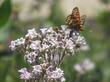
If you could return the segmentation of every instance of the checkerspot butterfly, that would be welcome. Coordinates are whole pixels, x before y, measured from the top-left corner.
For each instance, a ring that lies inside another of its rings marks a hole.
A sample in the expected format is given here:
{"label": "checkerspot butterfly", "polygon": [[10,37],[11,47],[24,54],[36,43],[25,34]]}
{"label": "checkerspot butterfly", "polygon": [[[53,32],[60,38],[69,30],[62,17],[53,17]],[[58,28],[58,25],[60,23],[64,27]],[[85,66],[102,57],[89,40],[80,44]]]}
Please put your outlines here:
{"label": "checkerspot butterfly", "polygon": [[84,15],[80,17],[80,13],[78,7],[75,7],[72,12],[68,17],[67,15],[66,24],[68,25],[67,29],[68,28],[73,30],[70,32],[77,31],[78,32],[83,31],[83,26],[85,21],[85,17],[87,16]]}

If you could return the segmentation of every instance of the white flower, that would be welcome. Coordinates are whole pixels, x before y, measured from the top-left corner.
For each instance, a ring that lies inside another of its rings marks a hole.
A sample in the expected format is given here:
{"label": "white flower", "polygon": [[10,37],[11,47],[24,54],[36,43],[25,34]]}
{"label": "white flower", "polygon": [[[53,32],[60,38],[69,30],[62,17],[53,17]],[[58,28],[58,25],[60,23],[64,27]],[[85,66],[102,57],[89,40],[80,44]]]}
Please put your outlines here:
{"label": "white flower", "polygon": [[49,68],[49,69],[46,70],[47,77],[48,79],[61,80],[59,81],[64,82],[65,80],[63,71],[59,68],[57,68],[54,70],[53,70]]}
{"label": "white flower", "polygon": [[33,29],[29,29],[27,35],[26,33],[25,37],[28,37],[32,39],[36,37],[37,35],[37,33],[34,27]]}
{"label": "white flower", "polygon": [[42,46],[40,50],[41,51],[43,51],[49,48],[50,46],[46,44],[42,44]]}
{"label": "white flower", "polygon": [[57,78],[61,78],[64,74],[62,70],[60,68],[56,68],[56,70],[52,72],[52,73],[51,77],[57,79]]}
{"label": "white flower", "polygon": [[17,71],[20,73],[20,78],[24,80],[27,80],[31,79],[31,75],[27,70],[26,68],[23,68],[20,70]]}
{"label": "white flower", "polygon": [[16,48],[16,45],[15,41],[11,41],[11,43],[9,47],[10,47],[13,52]]}
{"label": "white flower", "polygon": [[80,36],[78,36],[76,41],[76,45],[77,43],[81,44],[85,44],[86,43],[84,37]]}
{"label": "white flower", "polygon": [[44,36],[47,32],[48,28],[44,28],[40,29],[41,32]]}
{"label": "white flower", "polygon": [[61,25],[61,27],[63,31],[67,30],[67,26],[65,25]]}
{"label": "white flower", "polygon": [[85,72],[81,66],[80,64],[76,64],[75,63],[74,68],[78,73],[82,74],[86,73]]}
{"label": "white flower", "polygon": [[16,45],[21,45],[25,43],[25,39],[23,38],[18,39],[16,41]]}
{"label": "white flower", "polygon": [[39,65],[35,65],[34,67],[33,65],[33,70],[32,71],[33,77],[37,78],[41,75],[42,71],[42,67]]}
{"label": "white flower", "polygon": [[32,41],[31,45],[30,43],[30,48],[34,50],[39,50],[41,47],[41,41],[39,40],[35,40],[37,41]]}
{"label": "white flower", "polygon": [[65,82],[67,80],[63,77],[61,77],[61,82]]}
{"label": "white flower", "polygon": [[74,67],[74,68],[77,72],[81,74],[85,74],[85,73],[90,71],[94,69],[95,67],[94,63],[92,63],[89,59],[85,59],[84,61],[79,64],[75,64]]}
{"label": "white flower", "polygon": [[46,31],[49,33],[54,33],[55,32],[52,27],[48,27],[50,28]]}
{"label": "white flower", "polygon": [[67,49],[74,54],[74,47],[75,45],[71,39],[66,39],[65,43],[66,41],[65,48]]}
{"label": "white flower", "polygon": [[12,41],[11,42],[11,43],[9,47],[12,49],[10,50],[15,50],[17,47],[18,46],[24,45],[25,43],[25,39],[21,37],[22,38]]}
{"label": "white flower", "polygon": [[36,62],[36,58],[38,55],[38,53],[36,52],[31,52],[27,54],[23,57],[25,58],[27,62],[31,64]]}
{"label": "white flower", "polygon": [[81,50],[88,50],[89,48],[88,44],[86,42],[84,37],[82,36],[78,36],[76,41],[75,41],[77,46],[78,44],[79,46],[79,48],[76,48],[76,51]]}
{"label": "white flower", "polygon": [[52,27],[48,27],[50,28],[44,28],[40,29],[40,30],[43,36],[44,35],[45,35],[49,33],[54,33],[54,31]]}
{"label": "white flower", "polygon": [[40,65],[36,65],[34,66],[33,67],[33,72],[37,73],[37,72],[41,73],[42,71],[42,67]]}
{"label": "white flower", "polygon": [[85,59],[83,63],[83,67],[84,66],[86,71],[90,71],[90,70],[94,69],[95,66],[93,62],[92,63],[89,59]]}

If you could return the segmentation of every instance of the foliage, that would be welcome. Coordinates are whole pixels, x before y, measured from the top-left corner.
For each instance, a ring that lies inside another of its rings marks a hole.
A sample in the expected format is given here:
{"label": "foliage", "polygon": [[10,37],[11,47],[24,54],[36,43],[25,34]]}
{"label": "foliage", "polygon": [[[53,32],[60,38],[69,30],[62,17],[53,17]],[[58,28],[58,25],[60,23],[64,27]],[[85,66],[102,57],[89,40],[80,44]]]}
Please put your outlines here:
{"label": "foliage", "polygon": [[0,28],[4,26],[8,21],[10,17],[11,13],[11,1],[9,0],[5,0],[1,6],[0,7],[0,20],[1,18],[0,23]]}

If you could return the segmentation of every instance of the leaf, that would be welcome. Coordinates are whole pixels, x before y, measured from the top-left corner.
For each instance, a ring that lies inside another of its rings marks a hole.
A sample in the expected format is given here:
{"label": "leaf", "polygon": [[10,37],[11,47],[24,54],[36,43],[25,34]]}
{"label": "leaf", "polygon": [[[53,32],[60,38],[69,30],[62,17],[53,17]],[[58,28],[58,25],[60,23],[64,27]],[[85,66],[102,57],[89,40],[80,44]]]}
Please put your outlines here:
{"label": "leaf", "polygon": [[0,7],[0,28],[4,26],[8,21],[11,14],[11,1],[9,0],[5,0]]}

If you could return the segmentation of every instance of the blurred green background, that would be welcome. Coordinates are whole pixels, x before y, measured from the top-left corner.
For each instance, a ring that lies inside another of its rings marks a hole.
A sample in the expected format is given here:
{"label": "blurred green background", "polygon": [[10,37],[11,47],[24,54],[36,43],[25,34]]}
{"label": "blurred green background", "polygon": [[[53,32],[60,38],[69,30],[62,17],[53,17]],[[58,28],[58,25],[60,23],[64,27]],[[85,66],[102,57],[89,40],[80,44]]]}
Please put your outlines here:
{"label": "blurred green background", "polygon": [[[12,52],[10,51],[9,47],[10,41],[18,38],[24,35],[29,28],[33,28],[34,27],[37,29],[47,26],[57,26],[64,25],[66,17],[71,13],[72,9],[76,6],[78,6],[80,11],[81,15],[85,15],[87,16],[85,24],[84,30],[82,33],[83,37],[84,36],[88,43],[90,48],[88,51],[76,53],[77,54],[72,57],[67,57],[63,64],[61,65],[65,72],[66,82],[110,82],[110,0],[0,0],[0,82],[21,82],[20,78],[19,80],[19,75],[17,70],[23,67],[27,67],[28,65],[23,60],[23,56],[18,53]],[[86,74],[79,77],[77,77],[77,72],[73,69],[73,65],[81,61],[86,58],[88,58],[92,60],[95,64],[96,65],[94,70]]]}

